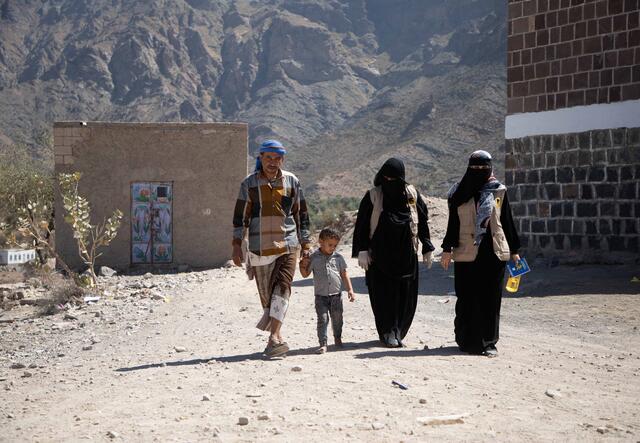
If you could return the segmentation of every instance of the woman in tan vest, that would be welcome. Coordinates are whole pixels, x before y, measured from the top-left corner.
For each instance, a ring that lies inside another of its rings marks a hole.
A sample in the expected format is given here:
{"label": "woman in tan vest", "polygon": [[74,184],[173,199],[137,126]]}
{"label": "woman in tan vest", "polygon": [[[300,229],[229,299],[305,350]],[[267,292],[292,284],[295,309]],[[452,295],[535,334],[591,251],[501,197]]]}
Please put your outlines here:
{"label": "woman in tan vest", "polygon": [[497,356],[496,344],[499,337],[499,317],[506,262],[510,259],[519,260],[518,251],[520,244],[512,216],[505,187],[493,176],[491,155],[485,151],[475,151],[470,156],[467,170],[462,180],[451,188],[448,195],[449,216],[447,230],[442,246],[443,250],[441,264],[446,271],[452,259],[455,263],[456,316],[454,321],[456,341],[461,351],[493,357]]}
{"label": "woman in tan vest", "polygon": [[400,347],[411,325],[416,310],[418,291],[418,255],[420,241],[423,261],[430,268],[433,248],[430,238],[427,207],[423,199],[414,186],[405,182],[405,169],[402,161],[391,157],[384,164],[374,179],[374,187],[366,193],[360,204],[354,232],[352,256],[358,258],[359,265],[365,269],[370,301],[380,339],[387,347]]}

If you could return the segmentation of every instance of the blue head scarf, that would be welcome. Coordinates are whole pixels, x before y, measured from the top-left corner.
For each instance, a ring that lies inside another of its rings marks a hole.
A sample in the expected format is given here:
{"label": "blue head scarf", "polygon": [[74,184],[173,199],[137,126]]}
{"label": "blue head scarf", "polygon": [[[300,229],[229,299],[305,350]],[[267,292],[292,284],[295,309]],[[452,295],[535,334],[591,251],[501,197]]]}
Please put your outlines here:
{"label": "blue head scarf", "polygon": [[[266,152],[272,152],[284,156],[287,152],[279,141],[275,140],[265,140],[260,146],[259,154]],[[256,159],[256,164],[255,171],[259,171],[262,170],[262,164],[259,155]]]}

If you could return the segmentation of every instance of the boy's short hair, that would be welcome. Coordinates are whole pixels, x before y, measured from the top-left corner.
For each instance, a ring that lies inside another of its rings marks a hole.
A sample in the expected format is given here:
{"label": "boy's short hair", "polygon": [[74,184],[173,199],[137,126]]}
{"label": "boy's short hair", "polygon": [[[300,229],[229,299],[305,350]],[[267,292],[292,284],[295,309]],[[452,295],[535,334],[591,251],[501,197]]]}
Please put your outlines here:
{"label": "boy's short hair", "polygon": [[339,241],[341,237],[337,230],[334,229],[329,227],[324,227],[321,231],[319,235],[319,239],[321,240],[332,239]]}

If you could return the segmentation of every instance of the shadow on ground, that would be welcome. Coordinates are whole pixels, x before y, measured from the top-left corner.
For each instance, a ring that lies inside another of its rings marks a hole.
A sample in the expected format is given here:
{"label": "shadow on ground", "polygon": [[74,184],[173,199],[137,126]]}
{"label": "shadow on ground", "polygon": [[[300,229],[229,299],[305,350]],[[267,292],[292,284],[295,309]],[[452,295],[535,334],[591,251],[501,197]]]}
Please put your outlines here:
{"label": "shadow on ground", "polygon": [[399,348],[395,348],[382,351],[357,354],[355,356],[356,359],[375,359],[387,357],[405,357],[428,356],[443,356],[462,355],[464,356],[471,355],[459,350],[457,346],[447,346],[431,349],[417,349],[410,350]]}
{"label": "shadow on ground", "polygon": [[[224,363],[233,363],[256,360],[271,360],[273,359],[267,358],[261,351],[248,354],[243,354],[205,358],[199,358],[187,360],[171,361],[155,363],[151,363],[134,366],[115,369],[115,372],[130,372],[140,370],[169,367],[175,367],[205,364],[214,361]],[[372,340],[358,343],[354,342],[344,342],[342,349],[330,344],[328,352],[337,352],[352,351],[356,349],[369,349],[383,346],[378,340]],[[312,355],[317,353],[318,346],[305,348],[293,349],[288,352],[286,356]],[[278,357],[273,360],[278,360],[283,357]]]}
{"label": "shadow on ground", "polygon": [[214,361],[226,363],[231,363],[255,360],[268,360],[261,351],[249,354],[242,354],[229,356],[225,356],[206,358],[202,358],[187,360],[172,361],[156,363],[152,363],[129,367],[126,367],[115,369],[116,372],[129,372],[139,370],[167,367],[174,367],[196,365],[209,363],[210,361]]}

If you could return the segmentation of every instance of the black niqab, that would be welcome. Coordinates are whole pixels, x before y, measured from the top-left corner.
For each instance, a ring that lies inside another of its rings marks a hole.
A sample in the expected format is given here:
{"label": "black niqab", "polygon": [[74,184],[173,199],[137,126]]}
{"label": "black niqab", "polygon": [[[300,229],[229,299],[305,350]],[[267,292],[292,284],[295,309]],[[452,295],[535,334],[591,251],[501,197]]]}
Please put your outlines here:
{"label": "black niqab", "polygon": [[384,181],[384,177],[399,179],[403,182],[405,181],[405,168],[404,164],[400,159],[394,158],[389,158],[383,165],[376,175],[374,179],[374,186],[378,186],[382,185]]}
{"label": "black niqab", "polygon": [[454,193],[449,199],[450,204],[454,207],[458,207],[477,195],[481,188],[488,182],[492,175],[492,166],[490,154],[485,151],[476,151],[470,156],[467,170]]}
{"label": "black niqab", "polygon": [[411,216],[406,189],[404,165],[401,160],[394,158],[389,158],[381,168],[374,181],[377,186],[381,186],[383,197],[383,208],[371,245],[375,266],[386,275],[396,278],[412,277],[415,272],[416,255],[413,246],[413,236],[411,230]]}

